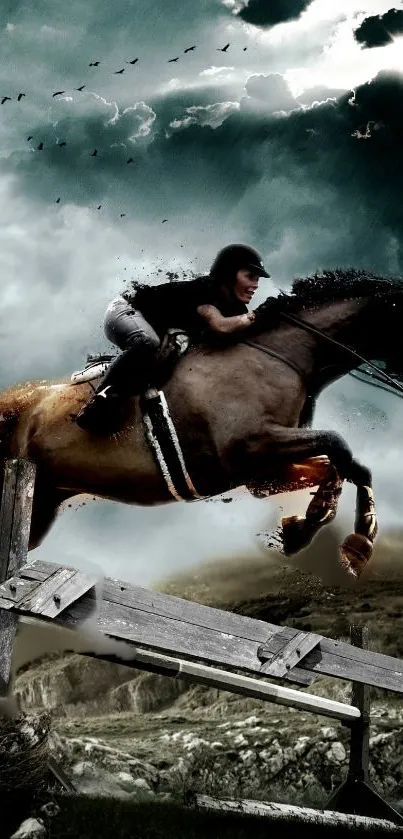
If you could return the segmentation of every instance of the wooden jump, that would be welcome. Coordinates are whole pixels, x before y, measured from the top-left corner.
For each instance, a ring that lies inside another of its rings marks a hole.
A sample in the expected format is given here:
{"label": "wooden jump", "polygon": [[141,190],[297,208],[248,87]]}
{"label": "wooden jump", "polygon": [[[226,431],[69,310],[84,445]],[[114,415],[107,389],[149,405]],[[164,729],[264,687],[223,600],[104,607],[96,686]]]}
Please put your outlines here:
{"label": "wooden jump", "polygon": [[[403,694],[403,660],[367,650],[367,634],[360,626],[351,629],[351,644],[205,606],[110,578],[101,581],[76,569],[38,560],[27,562],[29,529],[35,478],[35,465],[19,458],[5,463],[0,515],[0,696],[9,692],[13,644],[19,614],[72,629],[78,629],[92,614],[98,628],[106,637],[126,642],[121,655],[96,654],[90,650],[84,654],[173,677],[214,686],[221,689],[337,719],[351,728],[350,766],[347,779],[331,798],[328,809],[387,819],[403,825],[403,818],[380,797],[368,779],[370,710],[369,699],[370,684]],[[288,687],[287,682],[306,688],[320,674],[353,682],[352,704],[342,703]],[[127,658],[127,644],[132,648],[131,659]],[[275,684],[266,680],[280,680],[283,684]]]}

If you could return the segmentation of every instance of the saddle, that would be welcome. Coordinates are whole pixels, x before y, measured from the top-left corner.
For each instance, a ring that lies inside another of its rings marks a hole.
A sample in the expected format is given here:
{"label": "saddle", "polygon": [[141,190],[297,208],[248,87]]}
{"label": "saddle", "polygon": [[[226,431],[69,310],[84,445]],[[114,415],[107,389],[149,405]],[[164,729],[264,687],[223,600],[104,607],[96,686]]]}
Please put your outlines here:
{"label": "saddle", "polygon": [[[169,378],[177,361],[188,349],[190,342],[189,336],[180,329],[170,328],[165,335],[156,356],[158,373],[158,382],[154,382],[156,387],[161,387]],[[72,373],[71,378],[72,383],[79,383],[91,381],[104,375],[109,366],[116,357],[117,353],[111,354],[100,353],[96,354],[88,354],[86,363],[84,367]]]}

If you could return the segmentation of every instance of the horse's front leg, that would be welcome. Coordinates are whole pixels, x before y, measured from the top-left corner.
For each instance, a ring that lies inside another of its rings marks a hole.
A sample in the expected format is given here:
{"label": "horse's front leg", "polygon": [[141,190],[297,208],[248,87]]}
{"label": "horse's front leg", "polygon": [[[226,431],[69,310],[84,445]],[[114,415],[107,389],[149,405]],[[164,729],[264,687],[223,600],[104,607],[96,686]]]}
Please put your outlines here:
{"label": "horse's front leg", "polygon": [[378,527],[372,488],[372,475],[369,469],[353,459],[348,480],[356,485],[357,489],[356,502],[356,511],[354,527],[355,532],[347,537],[341,547],[341,563],[351,575],[358,578],[372,555],[373,545],[378,531]]}
{"label": "horse's front leg", "polygon": [[[353,533],[348,536],[340,547],[341,564],[349,574],[358,579],[372,555],[374,541],[378,531],[378,527],[372,488],[372,476],[370,470],[353,459],[348,481],[355,484],[357,488],[356,505],[356,513]],[[305,517],[291,516],[282,519],[282,538],[285,554],[290,555],[298,552],[309,544],[320,529],[336,517],[338,501],[341,494],[343,482],[333,466],[328,466],[329,476],[323,479],[307,509]]]}
{"label": "horse's front leg", "polygon": [[[355,526],[355,533],[348,536],[341,548],[341,562],[346,569],[357,578],[372,554],[372,544],[376,534],[376,521],[372,495],[370,471],[356,462],[348,445],[340,435],[334,432],[310,430],[306,429],[271,427],[265,436],[256,435],[243,442],[244,468],[254,470],[253,483],[258,484],[260,475],[267,482],[267,474],[283,473],[285,466],[291,462],[298,462],[325,454],[330,462],[329,472],[319,485],[318,490],[310,504],[305,518],[290,517],[282,521],[282,541],[285,554],[295,553],[308,544],[320,527],[334,519],[343,481],[347,479],[357,485],[357,506]],[[251,477],[244,482],[250,487]],[[238,447],[238,459],[242,448]]]}

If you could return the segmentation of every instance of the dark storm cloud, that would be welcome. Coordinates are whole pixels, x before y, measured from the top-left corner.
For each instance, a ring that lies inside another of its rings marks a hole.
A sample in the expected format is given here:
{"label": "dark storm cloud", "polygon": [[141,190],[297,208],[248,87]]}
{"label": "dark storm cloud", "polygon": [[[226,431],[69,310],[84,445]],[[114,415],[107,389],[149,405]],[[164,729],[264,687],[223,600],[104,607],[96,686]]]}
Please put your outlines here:
{"label": "dark storm cloud", "polygon": [[354,36],[357,42],[361,44],[366,48],[371,48],[384,46],[393,42],[393,36],[403,35],[403,10],[390,9],[388,12],[382,15],[375,15],[366,18],[354,32]]}
{"label": "dark storm cloud", "polygon": [[[141,204],[142,219],[154,218],[160,202],[166,201],[170,220],[179,222],[187,214],[204,218],[208,207],[209,218],[220,222],[242,204],[244,235],[252,231],[255,241],[265,241],[267,249],[279,249],[286,230],[292,230],[304,243],[299,255],[300,266],[326,258],[327,266],[340,263],[342,255],[348,265],[357,262],[381,270],[403,269],[401,246],[403,232],[401,146],[403,138],[403,76],[382,71],[375,79],[343,95],[339,100],[297,109],[286,115],[271,115],[261,109],[240,108],[216,127],[209,126],[206,99],[195,111],[190,124],[178,99],[177,124],[171,127],[175,107],[143,103],[120,114],[111,109],[109,117],[84,114],[76,123],[72,147],[33,153],[15,161],[24,194],[41,190],[46,201],[60,182],[73,200],[100,200],[107,194],[109,202],[125,202],[135,216]],[[260,97],[273,80],[253,76],[246,88]],[[294,104],[291,95],[277,85],[278,104]],[[395,269],[390,262],[391,235],[395,237]],[[125,164],[129,151],[135,159],[134,169]],[[68,133],[68,123],[57,125],[58,134]],[[92,145],[99,148],[99,158],[89,156]]]}
{"label": "dark storm cloud", "polygon": [[297,19],[313,0],[249,0],[246,6],[241,9],[238,15],[243,21],[259,26],[270,27],[283,22]]}
{"label": "dark storm cloud", "polygon": [[[274,116],[242,111],[232,114],[217,130],[197,126],[175,133],[166,141],[164,156],[166,171],[182,185],[181,198],[184,203],[194,194],[216,207],[229,208],[241,200],[255,235],[275,248],[279,246],[286,229],[296,229],[303,237],[303,230],[312,227],[322,232],[322,240],[328,242],[326,262],[346,260],[381,264],[390,245],[390,236],[396,236],[396,268],[403,269],[401,246],[403,223],[401,200],[403,186],[400,153],[402,138],[403,76],[381,72],[375,79],[347,93],[337,101],[330,101],[308,109],[293,110],[288,116]],[[191,161],[198,158],[197,172],[191,172]],[[314,243],[306,242],[307,251],[315,247]],[[343,241],[343,226],[349,242]],[[318,255],[322,252],[318,242]]]}
{"label": "dark storm cloud", "polygon": [[[27,21],[33,21],[38,25],[50,24],[55,27],[78,26],[90,37],[94,39],[101,34],[109,50],[111,45],[111,32],[113,31],[115,45],[130,35],[134,36],[133,47],[140,48],[144,46],[144,36],[152,33],[156,36],[164,32],[167,44],[173,36],[189,30],[189,23],[199,23],[207,19],[213,20],[222,16],[223,12],[216,0],[199,0],[178,5],[177,0],[164,0],[162,13],[161,0],[120,0],[112,4],[107,0],[100,0],[96,3],[70,0],[66,10],[66,4],[52,0],[39,0],[30,6],[23,0],[18,0],[10,4],[0,4],[0,26],[4,27],[10,23],[19,25]],[[98,58],[102,60],[102,55],[94,56],[89,55],[88,61]],[[63,44],[64,52],[69,44]]]}

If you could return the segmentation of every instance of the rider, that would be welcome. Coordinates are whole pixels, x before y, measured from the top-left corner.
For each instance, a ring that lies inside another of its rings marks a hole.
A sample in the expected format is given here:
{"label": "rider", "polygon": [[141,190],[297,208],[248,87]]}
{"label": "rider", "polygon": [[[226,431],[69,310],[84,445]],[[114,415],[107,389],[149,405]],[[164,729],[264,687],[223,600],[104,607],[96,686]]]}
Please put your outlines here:
{"label": "rider", "polygon": [[270,274],[265,270],[260,256],[253,248],[239,244],[226,246],[217,255],[211,267],[209,275],[186,281],[169,282],[154,286],[136,284],[133,291],[126,291],[111,301],[105,313],[104,326],[106,337],[124,351],[111,363],[95,392],[76,416],[76,422],[82,429],[109,433],[113,431],[119,416],[119,409],[128,397],[143,392],[150,384],[150,374],[155,365],[157,352],[168,329],[173,328],[183,331],[193,338],[201,333],[203,329],[222,334],[228,334],[247,329],[254,320],[254,313],[248,311],[247,306],[258,286],[260,276],[268,278]]}

